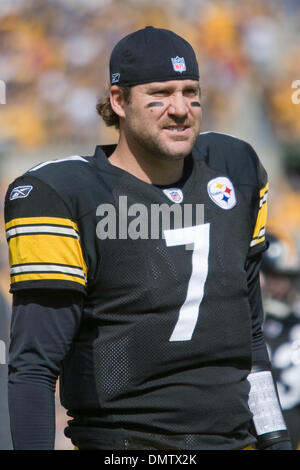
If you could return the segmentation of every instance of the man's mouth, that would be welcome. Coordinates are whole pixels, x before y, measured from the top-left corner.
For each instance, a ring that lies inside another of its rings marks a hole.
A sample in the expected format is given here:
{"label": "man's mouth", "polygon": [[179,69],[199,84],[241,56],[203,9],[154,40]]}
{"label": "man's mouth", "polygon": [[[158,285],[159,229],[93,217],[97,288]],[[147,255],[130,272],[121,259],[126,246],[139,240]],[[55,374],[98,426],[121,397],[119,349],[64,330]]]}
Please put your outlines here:
{"label": "man's mouth", "polygon": [[177,125],[172,125],[164,127],[164,129],[173,133],[178,134],[184,134],[188,132],[189,126]]}

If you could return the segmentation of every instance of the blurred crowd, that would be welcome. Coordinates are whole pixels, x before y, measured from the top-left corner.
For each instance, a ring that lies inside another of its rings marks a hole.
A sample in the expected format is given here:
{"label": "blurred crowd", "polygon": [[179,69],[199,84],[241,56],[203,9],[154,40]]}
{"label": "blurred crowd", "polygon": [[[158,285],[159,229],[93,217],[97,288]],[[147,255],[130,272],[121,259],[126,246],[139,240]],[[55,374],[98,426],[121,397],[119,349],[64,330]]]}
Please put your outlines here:
{"label": "blurred crowd", "polygon": [[[1,205],[8,182],[20,173],[32,155],[32,164],[47,159],[70,155],[71,150],[83,155],[91,154],[96,144],[116,141],[117,135],[114,130],[106,128],[96,112],[97,98],[107,90],[109,56],[112,48],[124,35],[147,25],[171,29],[186,38],[193,46],[199,60],[203,101],[203,131],[212,130],[234,134],[249,141],[257,150],[270,175],[271,183],[269,210],[269,229],[278,236],[292,242],[297,253],[300,246],[299,234],[300,220],[300,106],[292,102],[292,83],[300,78],[300,0],[163,0],[13,0],[0,0],[0,79],[6,83],[6,104],[0,104],[0,175]],[[2,229],[0,248],[1,288],[7,293],[8,280],[7,257]],[[57,448],[69,448],[61,431],[66,416],[58,413],[58,427]]]}
{"label": "blurred crowd", "polygon": [[34,148],[71,141],[83,145],[106,131],[100,123],[95,110],[95,101],[107,84],[109,54],[115,43],[124,35],[148,24],[174,29],[192,43],[199,58],[205,108],[205,128],[230,129],[239,118],[241,112],[247,112],[245,97],[255,97],[267,121],[262,126],[271,128],[280,140],[297,139],[300,129],[299,111],[291,103],[291,82],[296,79],[299,68],[299,2],[275,0],[212,0],[167,0],[163,2],[155,0],[49,0],[45,2],[38,0],[2,0],[0,8],[0,74],[7,87],[7,104],[0,111],[0,139],[8,146],[17,146],[21,149]]}

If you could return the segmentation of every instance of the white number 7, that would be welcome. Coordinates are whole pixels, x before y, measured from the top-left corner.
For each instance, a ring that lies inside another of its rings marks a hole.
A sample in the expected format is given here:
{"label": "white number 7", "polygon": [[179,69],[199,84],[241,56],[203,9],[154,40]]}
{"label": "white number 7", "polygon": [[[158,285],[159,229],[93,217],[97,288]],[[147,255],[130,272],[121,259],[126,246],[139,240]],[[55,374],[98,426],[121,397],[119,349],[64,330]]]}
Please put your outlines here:
{"label": "white number 7", "polygon": [[173,246],[193,244],[192,263],[192,273],[188,285],[186,298],[180,309],[178,320],[169,341],[186,341],[191,340],[198,318],[200,305],[204,294],[204,288],[208,271],[209,239],[210,224],[204,224],[195,226],[182,228],[171,230],[165,230],[164,235],[167,246]]}

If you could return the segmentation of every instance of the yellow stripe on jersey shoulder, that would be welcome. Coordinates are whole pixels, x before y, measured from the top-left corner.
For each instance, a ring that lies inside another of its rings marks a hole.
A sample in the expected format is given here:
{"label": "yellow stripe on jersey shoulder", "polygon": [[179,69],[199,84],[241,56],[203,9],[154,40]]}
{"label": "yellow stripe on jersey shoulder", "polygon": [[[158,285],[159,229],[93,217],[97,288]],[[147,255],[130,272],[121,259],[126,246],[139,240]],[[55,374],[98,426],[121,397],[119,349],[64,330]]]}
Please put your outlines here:
{"label": "yellow stripe on jersey shoulder", "polygon": [[25,225],[45,225],[43,224],[67,226],[74,228],[77,232],[78,231],[78,227],[76,223],[71,220],[66,218],[50,217],[26,217],[22,218],[17,218],[13,219],[5,224],[5,229],[7,230],[13,227]]}
{"label": "yellow stripe on jersey shoulder", "polygon": [[269,184],[268,181],[264,187],[260,189],[260,198],[262,198],[269,189]]}
{"label": "yellow stripe on jersey shoulder", "polygon": [[20,274],[12,276],[11,277],[11,283],[13,284],[18,282],[31,281],[37,281],[42,280],[40,281],[51,280],[62,280],[75,282],[85,286],[86,283],[84,279],[70,275],[66,274],[56,273],[30,273],[26,274]]}
{"label": "yellow stripe on jersey shoulder", "polygon": [[87,277],[87,267],[85,262],[79,237],[77,224],[71,220],[66,218],[48,217],[24,217],[13,219],[6,224],[6,231],[9,249],[9,261],[11,269],[11,282],[15,284],[24,281],[66,280],[85,285]]}
{"label": "yellow stripe on jersey shoulder", "polygon": [[9,240],[9,261],[11,266],[26,264],[40,263],[63,264],[69,266],[78,266],[82,268],[85,274],[87,273],[87,268],[83,258],[81,247],[78,239],[71,237],[66,237],[59,235],[46,235],[35,234],[31,235],[27,235],[14,237]]}
{"label": "yellow stripe on jersey shoulder", "polygon": [[259,209],[258,212],[251,243],[250,242],[250,247],[255,246],[265,241],[265,236],[267,217],[267,201],[269,186],[268,182],[260,191]]}

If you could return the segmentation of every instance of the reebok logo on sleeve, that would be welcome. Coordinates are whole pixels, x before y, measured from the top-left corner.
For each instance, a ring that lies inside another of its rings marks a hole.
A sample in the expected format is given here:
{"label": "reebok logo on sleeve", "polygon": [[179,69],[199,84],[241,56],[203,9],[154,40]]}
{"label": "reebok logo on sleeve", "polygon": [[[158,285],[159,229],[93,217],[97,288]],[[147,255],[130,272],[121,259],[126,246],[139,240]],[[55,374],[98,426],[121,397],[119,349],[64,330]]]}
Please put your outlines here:
{"label": "reebok logo on sleeve", "polygon": [[34,187],[30,185],[27,185],[23,186],[14,187],[10,194],[9,198],[10,200],[14,200],[20,198],[26,198],[29,194],[33,188]]}

